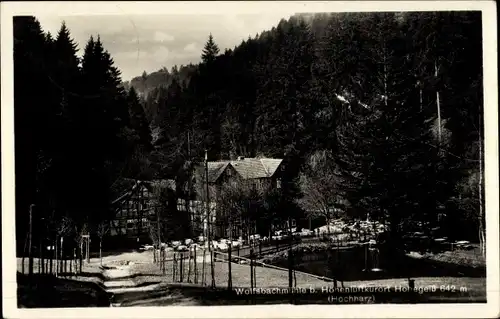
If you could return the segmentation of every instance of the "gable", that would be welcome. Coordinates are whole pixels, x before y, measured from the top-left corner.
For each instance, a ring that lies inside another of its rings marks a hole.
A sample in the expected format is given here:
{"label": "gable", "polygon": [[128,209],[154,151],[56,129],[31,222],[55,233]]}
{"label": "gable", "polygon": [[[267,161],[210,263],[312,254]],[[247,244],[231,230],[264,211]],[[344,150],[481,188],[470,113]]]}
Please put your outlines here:
{"label": "gable", "polygon": [[268,159],[248,158],[243,159],[235,161],[231,161],[231,165],[238,173],[241,177],[245,179],[268,178],[272,177],[276,172],[282,161],[281,159]]}

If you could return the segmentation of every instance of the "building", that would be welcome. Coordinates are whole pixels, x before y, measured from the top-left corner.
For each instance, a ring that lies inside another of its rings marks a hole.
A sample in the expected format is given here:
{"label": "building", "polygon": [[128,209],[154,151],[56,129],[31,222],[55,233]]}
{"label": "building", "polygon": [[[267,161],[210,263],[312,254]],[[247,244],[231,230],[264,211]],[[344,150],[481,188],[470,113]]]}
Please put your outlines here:
{"label": "building", "polygon": [[[223,221],[224,214],[229,213],[216,206],[220,199],[221,191],[224,185],[244,181],[257,188],[265,192],[274,188],[281,188],[281,180],[283,169],[282,159],[262,158],[251,158],[239,157],[235,160],[207,162],[208,170],[209,206],[210,206],[210,223],[208,223],[206,203],[206,181],[205,166],[201,165],[195,168],[195,177],[193,182],[196,195],[196,198],[189,201],[189,206],[183,199],[179,204],[178,209],[185,212],[189,210],[190,218],[194,235],[206,235],[210,224],[214,237],[228,237],[230,230],[227,225]],[[233,228],[233,236],[242,236],[249,235],[248,232],[256,232],[257,225],[252,226],[253,230],[247,230],[241,229],[241,225]]]}
{"label": "building", "polygon": [[[223,186],[240,181],[245,181],[254,187],[258,187],[263,191],[281,187],[281,177],[283,166],[281,159],[239,157],[237,160],[208,162],[208,179],[210,223],[207,218],[206,183],[205,165],[201,164],[195,167],[190,186],[194,191],[191,198],[183,198],[182,193],[187,194],[188,182],[178,186],[175,180],[167,179],[150,181],[128,180],[120,195],[113,203],[116,214],[111,223],[110,236],[125,238],[143,243],[151,243],[156,234],[150,234],[158,228],[158,220],[160,220],[160,231],[162,240],[180,239],[202,235],[206,236],[209,226],[214,237],[228,237],[230,230],[224,222],[227,212],[217,206]],[[251,233],[257,232],[257,225],[253,226],[251,230],[242,229],[241,225],[234,224],[233,229],[233,236],[247,236]],[[168,194],[168,205],[162,204],[160,197],[161,192]]]}
{"label": "building", "polygon": [[[126,180],[128,184],[121,195],[111,203],[116,214],[114,218],[110,222],[110,227],[109,236],[122,237],[140,242],[151,242],[151,225],[157,225],[158,218],[158,214],[162,216],[161,220],[165,220],[165,205],[161,204],[160,199],[162,192],[166,192],[166,194],[175,194],[175,181],[171,180],[156,180],[152,181]],[[165,226],[161,225],[162,231]]]}

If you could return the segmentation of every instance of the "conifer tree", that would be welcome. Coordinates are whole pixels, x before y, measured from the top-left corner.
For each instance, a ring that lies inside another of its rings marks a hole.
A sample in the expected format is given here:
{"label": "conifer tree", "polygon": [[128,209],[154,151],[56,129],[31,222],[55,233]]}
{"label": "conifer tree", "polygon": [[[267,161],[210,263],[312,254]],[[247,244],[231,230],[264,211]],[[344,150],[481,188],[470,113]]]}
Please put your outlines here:
{"label": "conifer tree", "polygon": [[130,119],[130,128],[134,131],[137,140],[136,144],[142,152],[146,153],[150,151],[152,146],[151,143],[151,133],[148,122],[145,115],[144,109],[140,102],[139,98],[137,95],[136,90],[132,87],[128,92],[127,100],[128,100]]}
{"label": "conifer tree", "polygon": [[219,52],[219,48],[215,42],[213,37],[212,34],[210,34],[202,52],[202,61],[206,63],[210,63],[214,61]]}

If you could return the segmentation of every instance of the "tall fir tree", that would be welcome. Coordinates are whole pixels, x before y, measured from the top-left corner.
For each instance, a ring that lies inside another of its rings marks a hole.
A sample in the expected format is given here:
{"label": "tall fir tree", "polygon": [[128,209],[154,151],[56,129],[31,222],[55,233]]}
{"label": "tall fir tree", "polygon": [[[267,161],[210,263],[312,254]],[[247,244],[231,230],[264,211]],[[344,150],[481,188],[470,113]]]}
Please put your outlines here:
{"label": "tall fir tree", "polygon": [[215,42],[213,37],[211,33],[210,34],[202,52],[202,61],[206,63],[210,63],[213,62],[219,53],[219,48]]}

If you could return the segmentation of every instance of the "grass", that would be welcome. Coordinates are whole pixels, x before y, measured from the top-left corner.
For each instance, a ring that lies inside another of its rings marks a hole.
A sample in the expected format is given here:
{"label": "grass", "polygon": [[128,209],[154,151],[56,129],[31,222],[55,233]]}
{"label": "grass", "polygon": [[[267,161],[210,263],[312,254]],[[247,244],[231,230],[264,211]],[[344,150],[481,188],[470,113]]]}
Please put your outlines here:
{"label": "grass", "polygon": [[439,261],[439,262],[471,267],[472,268],[481,268],[486,267],[486,261],[484,257],[481,253],[477,246],[474,250],[461,250],[447,251],[436,254],[427,254],[422,257],[432,260]]}

